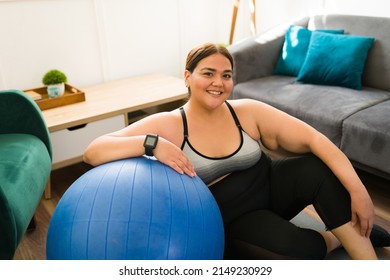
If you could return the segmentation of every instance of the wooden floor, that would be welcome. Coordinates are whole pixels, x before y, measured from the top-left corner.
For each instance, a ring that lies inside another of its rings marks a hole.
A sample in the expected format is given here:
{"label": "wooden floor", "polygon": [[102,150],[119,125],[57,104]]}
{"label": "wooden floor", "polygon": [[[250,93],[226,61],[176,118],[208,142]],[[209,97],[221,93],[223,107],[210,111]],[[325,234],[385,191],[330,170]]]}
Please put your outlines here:
{"label": "wooden floor", "polygon": [[[52,199],[48,200],[42,199],[35,216],[36,224],[35,230],[27,232],[18,249],[14,257],[17,260],[46,260],[46,255],[45,250],[46,236],[50,218],[61,196],[72,183],[85,172],[89,170],[90,166],[84,163],[80,163],[61,169],[52,172],[51,180],[52,186]],[[390,182],[362,172],[358,172],[370,193],[374,201],[376,214],[376,223],[386,229],[390,232]],[[382,259],[390,259],[390,247],[381,249],[380,254]],[[312,215],[310,207],[306,211]]]}

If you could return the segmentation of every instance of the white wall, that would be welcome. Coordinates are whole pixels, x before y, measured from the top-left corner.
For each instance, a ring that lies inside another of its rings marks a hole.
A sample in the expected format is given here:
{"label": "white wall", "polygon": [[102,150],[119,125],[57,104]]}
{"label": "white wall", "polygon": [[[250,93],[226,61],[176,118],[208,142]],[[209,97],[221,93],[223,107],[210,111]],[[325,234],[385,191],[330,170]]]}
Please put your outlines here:
{"label": "white wall", "polygon": [[77,87],[82,87],[101,82],[152,72],[160,72],[181,77],[186,54],[191,47],[204,41],[227,42],[228,40],[233,0],[138,0],[18,0],[0,1],[0,89],[16,88],[25,89],[42,86],[41,78],[48,69],[56,68],[67,73],[69,83]]}
{"label": "white wall", "polygon": [[268,30],[282,23],[288,22],[294,19],[300,18],[305,16],[317,14],[322,13],[323,9],[323,0],[275,0],[271,1],[267,0],[257,0],[257,28],[259,32]]}
{"label": "white wall", "polygon": [[[54,68],[64,71],[68,77],[69,83],[77,87],[82,87],[101,82],[152,72],[160,72],[181,77],[187,52],[195,45],[207,41],[227,43],[229,39],[234,0],[50,0],[0,0],[0,89],[16,88],[25,89],[41,86],[41,78],[47,70]],[[281,23],[307,15],[319,13],[339,13],[390,16],[387,12],[386,0],[355,1],[349,0],[257,0],[257,32],[263,32]],[[241,0],[237,20],[234,41],[238,41],[250,35],[249,25],[250,21],[249,0]]]}
{"label": "white wall", "polygon": [[94,82],[102,78],[101,70],[100,51],[98,47],[98,34],[96,30],[94,6],[92,1],[7,1],[0,3],[0,70],[2,88],[27,88],[41,85],[41,78],[46,70],[53,68],[59,68],[67,73],[71,82],[78,84],[83,79]]}
{"label": "white wall", "polygon": [[324,6],[325,10],[329,13],[348,14],[363,15],[385,17],[390,17],[389,0],[371,0],[367,1],[357,0],[324,0],[325,4]]}

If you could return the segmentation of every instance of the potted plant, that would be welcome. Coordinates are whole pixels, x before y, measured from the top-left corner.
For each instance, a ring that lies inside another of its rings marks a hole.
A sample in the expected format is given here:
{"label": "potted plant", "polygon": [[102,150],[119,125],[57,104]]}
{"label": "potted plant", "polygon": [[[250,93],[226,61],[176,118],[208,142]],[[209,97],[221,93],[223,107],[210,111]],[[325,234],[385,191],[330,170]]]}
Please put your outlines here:
{"label": "potted plant", "polygon": [[47,90],[49,98],[51,98],[58,97],[63,95],[65,90],[65,83],[67,82],[67,78],[65,74],[57,69],[53,69],[46,72],[42,79],[42,83],[47,86]]}

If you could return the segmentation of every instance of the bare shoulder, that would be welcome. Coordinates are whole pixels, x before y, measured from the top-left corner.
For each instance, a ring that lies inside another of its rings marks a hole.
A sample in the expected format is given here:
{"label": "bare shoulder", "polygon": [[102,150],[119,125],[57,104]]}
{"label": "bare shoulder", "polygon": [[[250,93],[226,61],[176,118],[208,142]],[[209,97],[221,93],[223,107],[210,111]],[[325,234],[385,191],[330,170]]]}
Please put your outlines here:
{"label": "bare shoulder", "polygon": [[173,110],[175,111],[164,112],[160,112],[152,114],[143,119],[143,120],[148,121],[163,123],[167,121],[176,121],[180,119],[180,112],[177,110]]}
{"label": "bare shoulder", "polygon": [[273,133],[283,125],[287,123],[290,124],[291,117],[287,114],[276,108],[270,105],[263,102],[251,99],[240,99],[228,101],[234,109],[240,121],[242,126],[247,133],[255,139],[263,138],[271,132]]}
{"label": "bare shoulder", "polygon": [[243,114],[248,115],[246,116],[256,113],[256,115],[262,114],[266,114],[267,112],[274,111],[272,112],[278,111],[278,110],[270,105],[260,101],[252,99],[238,99],[236,100],[230,100],[228,101],[232,106],[237,113],[238,115]]}
{"label": "bare shoulder", "polygon": [[164,138],[170,141],[175,143],[179,143],[182,137],[183,133],[183,126],[181,116],[179,110],[175,110],[170,112],[161,112],[150,115],[138,121],[131,124],[122,130],[115,133],[116,135],[121,136],[142,135],[146,134],[151,133],[157,134]]}
{"label": "bare shoulder", "polygon": [[264,103],[255,100],[249,99],[238,99],[236,100],[229,100],[228,102],[233,108],[239,120],[244,131],[254,139],[257,140],[261,138],[260,128],[261,124],[264,119],[264,108],[268,106]]}
{"label": "bare shoulder", "polygon": [[243,99],[239,99],[229,100],[227,101],[235,108],[250,108],[262,106],[271,106],[259,100],[244,98]]}
{"label": "bare shoulder", "polygon": [[153,130],[157,130],[156,132],[162,133],[161,132],[161,130],[169,128],[178,126],[180,124],[181,120],[180,112],[177,110],[173,110],[175,111],[165,112],[161,112],[153,114],[150,115],[131,125],[136,126],[147,126],[153,128]]}

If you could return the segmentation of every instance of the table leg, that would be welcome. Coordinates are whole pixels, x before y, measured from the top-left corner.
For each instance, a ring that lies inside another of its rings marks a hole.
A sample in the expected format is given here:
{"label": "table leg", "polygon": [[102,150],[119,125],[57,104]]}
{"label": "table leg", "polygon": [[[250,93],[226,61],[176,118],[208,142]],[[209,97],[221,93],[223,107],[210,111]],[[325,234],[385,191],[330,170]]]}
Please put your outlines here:
{"label": "table leg", "polygon": [[51,177],[50,175],[47,183],[46,186],[44,193],[45,200],[46,199],[51,199]]}

